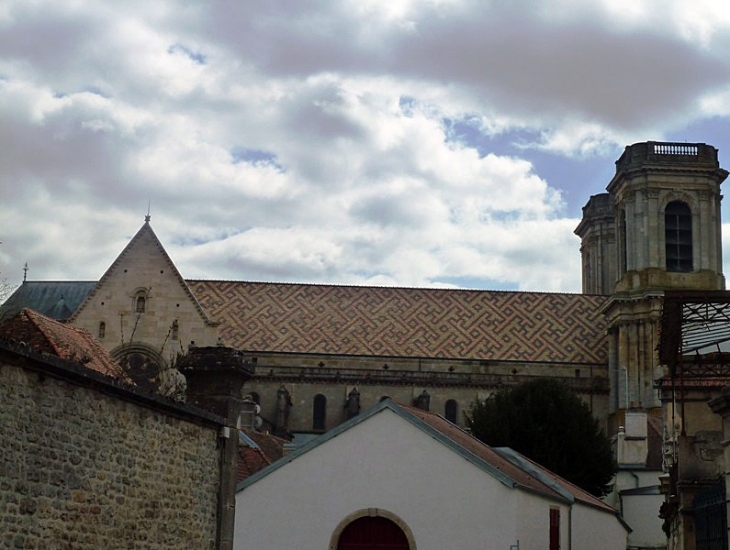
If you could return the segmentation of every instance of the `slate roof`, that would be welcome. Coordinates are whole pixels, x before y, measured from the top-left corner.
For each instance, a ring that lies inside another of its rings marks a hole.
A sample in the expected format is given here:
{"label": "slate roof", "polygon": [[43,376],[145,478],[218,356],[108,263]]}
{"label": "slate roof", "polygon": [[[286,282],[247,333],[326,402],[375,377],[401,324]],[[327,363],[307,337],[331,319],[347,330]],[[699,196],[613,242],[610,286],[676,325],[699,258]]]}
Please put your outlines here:
{"label": "slate roof", "polygon": [[570,504],[578,502],[611,514],[620,521],[617,511],[597,498],[509,448],[493,448],[485,444],[439,415],[412,407],[397,404],[388,398],[373,407],[338,426],[245,480],[237,485],[237,491],[241,491],[302,455],[336,437],[343,432],[381,412],[387,408],[426,433],[507,486],[522,489]]}
{"label": "slate roof", "polygon": [[16,289],[14,293],[0,306],[0,319],[10,316],[27,307],[56,320],[63,320],[68,319],[98,283],[91,281],[26,281]]}
{"label": "slate roof", "polygon": [[608,297],[591,295],[528,292],[376,287],[222,281],[188,280],[192,292],[211,317],[220,323],[221,336],[225,344],[240,349],[271,352],[362,355],[598,364],[606,364],[605,324],[600,309]]}
{"label": "slate roof", "polygon": [[30,309],[26,308],[0,321],[0,338],[8,341],[20,343],[37,350],[70,361],[82,364],[87,368],[127,383],[132,383],[118,363],[114,361],[106,349],[86,330],[59,322]]}

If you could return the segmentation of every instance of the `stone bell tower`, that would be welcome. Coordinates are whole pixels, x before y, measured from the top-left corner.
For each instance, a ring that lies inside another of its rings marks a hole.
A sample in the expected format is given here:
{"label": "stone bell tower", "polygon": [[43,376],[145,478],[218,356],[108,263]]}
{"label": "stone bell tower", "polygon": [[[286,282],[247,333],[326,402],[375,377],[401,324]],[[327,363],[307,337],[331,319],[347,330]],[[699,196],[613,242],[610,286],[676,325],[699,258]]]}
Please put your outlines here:
{"label": "stone bell tower", "polygon": [[662,406],[653,382],[664,374],[657,357],[658,324],[664,290],[720,290],[726,288],[722,271],[720,186],[729,174],[718,164],[717,149],[704,143],[643,142],[628,146],[616,163],[616,173],[606,188],[608,193],[591,197],[584,209],[583,218],[575,232],[581,239],[584,292],[607,294],[611,296],[604,310],[607,322],[611,387],[609,409],[619,423],[623,422],[623,412],[631,406],[657,410]]}

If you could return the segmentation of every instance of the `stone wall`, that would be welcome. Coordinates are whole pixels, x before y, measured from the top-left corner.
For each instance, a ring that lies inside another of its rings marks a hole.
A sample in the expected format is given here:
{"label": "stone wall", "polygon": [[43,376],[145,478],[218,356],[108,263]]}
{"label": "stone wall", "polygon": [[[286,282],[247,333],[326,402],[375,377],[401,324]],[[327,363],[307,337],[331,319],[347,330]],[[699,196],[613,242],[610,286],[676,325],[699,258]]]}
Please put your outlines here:
{"label": "stone wall", "polygon": [[0,479],[0,547],[41,549],[158,548],[213,549],[216,545],[220,469],[217,443],[218,425],[204,414],[196,419],[193,412],[174,414],[175,408],[168,406],[155,407],[154,399],[149,404],[140,396],[124,399],[122,389],[106,386],[94,377],[85,385],[82,375],[70,380],[44,370],[35,363],[0,350]]}
{"label": "stone wall", "polygon": [[364,411],[375,405],[385,396],[401,404],[410,405],[425,390],[430,396],[429,410],[445,416],[446,401],[453,400],[457,405],[457,425],[465,426],[464,416],[476,399],[484,399],[501,388],[533,380],[538,377],[557,378],[576,391],[588,406],[604,428],[608,410],[608,382],[605,369],[598,365],[467,361],[440,359],[357,357],[331,355],[258,353],[247,358],[256,364],[256,374],[246,383],[243,392],[257,394],[263,418],[275,424],[277,417],[277,393],[282,386],[289,392],[291,403],[287,427],[291,432],[313,431],[313,404],[316,395],[323,395],[326,399],[326,429],[331,429],[348,419],[345,406],[349,392],[355,387],[360,394],[360,410]]}
{"label": "stone wall", "polygon": [[[139,351],[168,366],[173,362],[178,354],[187,352],[189,345],[204,346],[217,345],[218,331],[215,325],[207,322],[205,316],[147,223],[101,280],[99,285],[74,315],[72,324],[86,329],[97,338],[105,348],[117,358],[123,358],[125,347],[139,345]],[[144,307],[138,312],[137,300],[140,296],[144,298]],[[103,321],[104,331],[99,329]]]}

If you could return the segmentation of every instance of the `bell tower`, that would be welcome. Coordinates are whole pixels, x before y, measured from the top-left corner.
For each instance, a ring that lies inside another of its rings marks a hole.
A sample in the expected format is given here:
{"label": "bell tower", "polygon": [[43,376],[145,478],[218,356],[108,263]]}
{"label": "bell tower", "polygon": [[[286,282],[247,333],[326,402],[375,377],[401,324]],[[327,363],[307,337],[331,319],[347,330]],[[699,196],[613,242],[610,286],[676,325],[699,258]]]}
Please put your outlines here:
{"label": "bell tower", "polygon": [[616,173],[606,188],[609,193],[593,196],[584,209],[584,216],[575,233],[580,236],[583,261],[583,291],[610,294],[604,310],[607,322],[611,387],[609,409],[620,422],[627,407],[658,409],[662,406],[653,382],[664,374],[656,352],[663,294],[665,290],[721,290],[725,288],[722,266],[720,187],[729,173],[719,166],[716,148],[703,143],[642,142],[627,146],[616,164]]}

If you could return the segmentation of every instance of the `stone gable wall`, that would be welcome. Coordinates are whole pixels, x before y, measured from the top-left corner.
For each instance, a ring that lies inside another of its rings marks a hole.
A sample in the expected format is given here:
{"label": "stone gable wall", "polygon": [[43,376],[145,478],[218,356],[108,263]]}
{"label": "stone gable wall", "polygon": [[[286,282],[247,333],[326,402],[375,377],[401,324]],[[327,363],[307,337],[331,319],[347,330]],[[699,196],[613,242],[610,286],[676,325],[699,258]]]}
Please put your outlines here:
{"label": "stone gable wall", "polygon": [[[143,342],[158,353],[168,365],[179,353],[185,353],[192,342],[199,347],[216,345],[218,338],[217,328],[206,324],[195,304],[185,290],[184,283],[179,280],[174,267],[169,263],[151,235],[147,233],[140,238],[102,282],[101,286],[74,319],[72,324],[89,330],[110,353],[131,342]],[[136,310],[136,291],[147,290],[145,311],[139,315]],[[173,338],[172,325],[175,320],[178,324],[177,339]],[[103,337],[99,334],[99,322],[106,323]]]}
{"label": "stone gable wall", "polygon": [[0,473],[0,548],[65,549],[131,548],[160,549],[214,549],[216,542],[219,465],[216,428],[192,423],[104,393],[19,367],[0,362]]}

